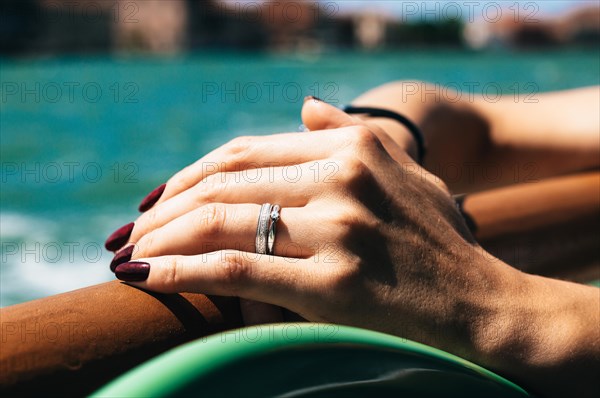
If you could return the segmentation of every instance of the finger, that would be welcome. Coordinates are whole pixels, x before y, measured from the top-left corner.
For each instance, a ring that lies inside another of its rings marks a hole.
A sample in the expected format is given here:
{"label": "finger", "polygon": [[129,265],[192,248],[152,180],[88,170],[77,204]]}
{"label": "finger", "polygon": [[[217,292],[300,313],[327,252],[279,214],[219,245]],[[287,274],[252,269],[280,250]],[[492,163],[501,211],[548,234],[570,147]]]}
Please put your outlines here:
{"label": "finger", "polygon": [[367,122],[358,117],[352,116],[338,108],[319,100],[309,99],[304,104],[302,111],[302,117],[304,125],[310,130],[317,130],[334,129],[359,125],[365,126],[374,134],[375,134],[391,157],[400,163],[406,161],[413,161],[406,153],[406,150],[402,147],[388,134],[375,124]]}
{"label": "finger", "polygon": [[330,160],[325,162],[314,162],[284,167],[264,168],[234,173],[222,173],[214,174],[182,193],[156,206],[140,216],[135,222],[133,230],[129,238],[129,242],[137,242],[142,236],[203,205],[210,203],[272,203],[288,207],[300,207],[304,206],[322,193],[321,185],[335,181],[341,167],[336,161]]}
{"label": "finger", "polygon": [[220,172],[228,172],[267,167],[293,165],[326,158],[345,144],[344,138],[338,134],[319,134],[286,133],[267,136],[247,137],[239,137],[216,149],[194,163],[188,166],[170,178],[157,203],[161,203],[193,186],[208,176]]}
{"label": "finger", "polygon": [[311,97],[304,102],[301,114],[303,123],[310,131],[318,130],[335,129],[360,124],[359,120],[348,114],[338,108],[320,100]]}
{"label": "finger", "polygon": [[119,265],[115,271],[117,277],[141,288],[164,293],[189,292],[239,297],[280,306],[298,312],[305,308],[308,301],[319,291],[326,289],[325,284],[324,270],[311,260],[295,259],[257,254],[232,250],[227,250],[194,256],[167,256],[141,259],[136,262],[130,262]]}
{"label": "finger", "polygon": [[251,300],[240,299],[240,309],[242,314],[244,325],[248,326],[262,324],[283,322],[284,319],[282,311],[280,307],[269,304]]}
{"label": "finger", "polygon": [[[145,235],[136,244],[132,258],[153,257],[176,254],[193,255],[227,249],[233,249],[254,252],[258,217],[261,206],[256,204],[233,204],[211,203],[194,210]],[[274,245],[274,255],[298,258],[311,257],[316,249],[313,244],[325,239],[325,231],[315,211],[305,208],[285,207],[280,210],[280,218],[276,225],[276,233]]]}

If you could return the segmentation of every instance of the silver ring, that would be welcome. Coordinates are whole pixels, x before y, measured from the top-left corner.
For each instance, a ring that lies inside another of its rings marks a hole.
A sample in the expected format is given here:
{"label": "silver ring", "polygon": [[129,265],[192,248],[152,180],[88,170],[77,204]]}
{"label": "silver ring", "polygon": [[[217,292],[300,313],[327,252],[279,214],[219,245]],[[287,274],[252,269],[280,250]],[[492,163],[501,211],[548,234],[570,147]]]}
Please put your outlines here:
{"label": "silver ring", "polygon": [[259,214],[255,242],[255,247],[256,253],[261,254],[267,254],[268,245],[269,222],[270,218],[271,210],[273,206],[268,203],[264,203],[261,207]]}
{"label": "silver ring", "polygon": [[271,210],[270,215],[270,221],[268,236],[268,250],[267,254],[273,255],[273,250],[275,241],[276,231],[276,225],[280,218],[280,205],[274,205]]}

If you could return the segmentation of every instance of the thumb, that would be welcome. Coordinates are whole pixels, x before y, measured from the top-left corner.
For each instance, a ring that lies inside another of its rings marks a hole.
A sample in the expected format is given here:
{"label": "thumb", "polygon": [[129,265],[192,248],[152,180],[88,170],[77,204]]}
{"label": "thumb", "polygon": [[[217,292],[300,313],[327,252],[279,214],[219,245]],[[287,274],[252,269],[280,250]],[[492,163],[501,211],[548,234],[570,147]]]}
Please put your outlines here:
{"label": "thumb", "polygon": [[380,128],[369,124],[359,118],[351,116],[342,110],[312,96],[305,97],[305,101],[301,113],[304,126],[310,131],[325,130],[360,125],[367,126],[378,138],[386,150],[397,162],[412,161],[408,156],[403,148],[400,147],[393,139]]}
{"label": "thumb", "polygon": [[312,96],[306,97],[303,105],[301,114],[303,123],[310,131],[318,130],[332,129],[345,127],[357,124],[357,120],[340,109]]}

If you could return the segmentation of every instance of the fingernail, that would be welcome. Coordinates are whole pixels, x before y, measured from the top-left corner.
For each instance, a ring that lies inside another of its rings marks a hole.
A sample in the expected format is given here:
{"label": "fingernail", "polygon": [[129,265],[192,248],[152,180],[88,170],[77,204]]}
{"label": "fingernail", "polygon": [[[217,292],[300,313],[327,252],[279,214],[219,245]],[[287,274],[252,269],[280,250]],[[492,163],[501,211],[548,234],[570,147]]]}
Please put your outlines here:
{"label": "fingernail", "polygon": [[115,268],[119,265],[126,262],[130,261],[135,247],[134,245],[130,245],[117,253],[116,254],[110,264],[110,268],[112,272],[115,272]]}
{"label": "fingernail", "polygon": [[159,199],[165,190],[166,184],[162,184],[151,192],[143,199],[138,208],[140,212],[144,212],[151,208]]}
{"label": "fingernail", "polygon": [[134,223],[132,222],[125,225],[118,229],[110,235],[107,239],[105,243],[105,248],[110,251],[114,252],[121,248],[128,240],[134,227]]}
{"label": "fingernail", "polygon": [[146,262],[136,261],[132,261],[130,262],[126,262],[119,265],[115,268],[115,274],[117,278],[123,281],[132,282],[142,281],[146,280],[150,271],[150,264]]}
{"label": "fingernail", "polygon": [[312,96],[306,96],[304,99],[304,103],[305,103],[310,100],[312,99],[313,100],[317,102],[324,102],[324,101],[317,97],[310,95]]}

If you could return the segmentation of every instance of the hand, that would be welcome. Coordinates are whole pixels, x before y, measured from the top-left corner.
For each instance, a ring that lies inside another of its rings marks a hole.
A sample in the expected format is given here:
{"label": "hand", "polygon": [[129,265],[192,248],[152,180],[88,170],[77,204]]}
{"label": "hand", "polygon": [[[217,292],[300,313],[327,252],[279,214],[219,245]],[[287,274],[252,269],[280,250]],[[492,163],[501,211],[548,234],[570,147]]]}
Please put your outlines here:
{"label": "hand", "polygon": [[[550,396],[581,395],[594,396],[598,353],[598,289],[521,273],[485,253],[476,245],[443,184],[400,151],[390,155],[375,132],[363,125],[352,125],[342,112],[322,102],[309,101],[304,105],[303,116],[327,114],[347,126],[313,133],[237,138],[171,178],[159,203],[130,226],[110,237],[106,247],[117,248],[128,241],[134,252],[121,250],[113,262],[118,277],[143,288],[164,292],[192,292],[236,296],[277,305],[295,311],[310,321],[327,321],[378,330],[416,340],[456,354],[494,370],[539,393]],[[253,254],[258,208],[265,201],[282,205],[274,256]]]}
{"label": "hand", "polygon": [[[140,211],[146,211],[156,203],[160,204],[176,196],[197,184],[206,177],[215,173],[217,169],[221,172],[258,168],[258,163],[245,160],[241,162],[225,162],[221,161],[227,156],[226,149],[237,144],[235,140],[227,146],[219,148],[180,172],[171,179],[168,184],[163,184],[148,195],[142,202],[140,206]],[[302,112],[303,122],[312,130],[321,130],[351,126],[363,126],[369,129],[379,140],[392,158],[398,161],[406,158],[405,148],[414,157],[416,153],[416,146],[407,138],[403,145],[399,145],[377,124],[363,120],[359,117],[351,116],[332,106],[325,106],[312,97],[307,97]],[[283,320],[281,310],[270,305],[242,299],[240,303],[244,321],[247,325],[271,322],[278,322]],[[146,221],[156,219],[157,207],[135,222],[136,228],[132,231],[134,223],[128,224],[116,232],[119,248],[127,241],[128,234],[131,234],[130,240],[134,242],[149,229],[143,227],[149,223],[152,230],[158,225],[163,225],[168,218],[168,214],[157,224]],[[113,263],[127,260],[131,258],[133,246],[129,246],[128,250],[122,250]],[[294,164],[293,157],[288,160],[280,157],[278,164],[265,162],[270,165],[290,166]],[[298,319],[296,314],[283,311],[286,319]],[[172,213],[171,217],[177,217],[181,212]],[[428,172],[426,178],[434,177]],[[107,244],[108,250],[117,250],[112,248]],[[137,247],[135,255],[140,255]],[[246,139],[241,137],[237,141]],[[114,270],[114,263],[110,268]]]}
{"label": "hand", "polygon": [[[443,183],[413,162],[405,152],[387,149],[374,131],[335,108],[321,102],[306,101],[302,116],[338,122],[322,132],[237,138],[171,178],[160,201],[134,223],[110,237],[106,247],[117,248],[129,240],[129,246],[119,252],[113,262],[118,277],[143,288],[163,292],[193,292],[234,296],[277,305],[294,311],[311,321],[326,321],[377,330],[416,340],[449,351],[496,371],[546,396],[566,396],[578,385],[576,394],[594,396],[598,353],[598,294],[595,288],[523,274],[485,253],[474,241]],[[259,206],[266,202],[282,205],[273,256],[254,254],[254,243]],[[262,315],[278,316],[248,312],[256,323]]]}
{"label": "hand", "polygon": [[[306,134],[297,133],[235,139],[175,176],[168,182],[166,192],[182,191],[164,199],[136,221],[129,243],[137,246],[132,258],[144,265],[121,264],[116,269],[117,276],[144,288],[164,292],[183,291],[235,296],[283,306],[312,321],[328,321],[360,326],[413,338],[440,346],[438,328],[440,324],[453,323],[457,308],[487,301],[488,285],[497,283],[499,269],[483,266],[472,256],[479,251],[446,189],[399,150],[394,160],[372,131],[359,125]],[[281,204],[282,208],[274,256],[254,255],[254,240],[259,206],[266,202]],[[339,111],[323,103],[308,101],[304,112]],[[350,122],[340,110],[340,124]],[[221,166],[220,170],[207,167],[211,162]],[[268,164],[270,168],[250,169]]]}

